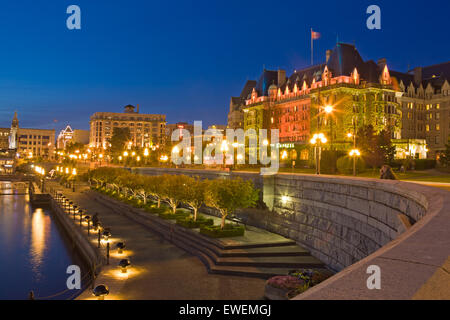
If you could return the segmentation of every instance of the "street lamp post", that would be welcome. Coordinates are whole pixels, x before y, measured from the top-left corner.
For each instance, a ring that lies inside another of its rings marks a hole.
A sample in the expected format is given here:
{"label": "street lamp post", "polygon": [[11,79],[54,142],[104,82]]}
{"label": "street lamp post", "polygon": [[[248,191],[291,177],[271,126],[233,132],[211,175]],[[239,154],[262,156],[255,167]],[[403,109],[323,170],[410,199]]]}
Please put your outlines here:
{"label": "street lamp post", "polygon": [[77,171],[74,167],[72,171],[73,178],[72,187],[72,191],[75,192],[75,184],[77,173]]}
{"label": "street lamp post", "polygon": [[356,176],[356,158],[360,156],[360,151],[357,149],[352,149],[349,154],[353,159],[353,175]]}
{"label": "street lamp post", "polygon": [[320,176],[320,168],[321,152],[322,144],[325,144],[327,141],[327,139],[322,132],[317,134],[314,134],[313,138],[310,141],[311,144],[314,145],[315,150],[316,168],[316,174]]}
{"label": "street lamp post", "polygon": [[146,165],[147,165],[147,161],[149,154],[149,149],[147,148],[144,149],[145,164]]}
{"label": "street lamp post", "polygon": [[228,143],[226,140],[223,140],[221,144],[221,148],[220,149],[223,155],[224,160],[223,163],[223,168],[225,171],[226,165],[226,154],[229,150]]}

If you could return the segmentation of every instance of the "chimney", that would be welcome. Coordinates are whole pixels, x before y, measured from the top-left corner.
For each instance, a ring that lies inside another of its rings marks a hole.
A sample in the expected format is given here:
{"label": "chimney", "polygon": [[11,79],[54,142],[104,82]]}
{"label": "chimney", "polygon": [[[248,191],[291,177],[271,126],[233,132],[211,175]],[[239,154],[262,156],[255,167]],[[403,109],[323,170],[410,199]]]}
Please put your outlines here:
{"label": "chimney", "polygon": [[285,83],[286,79],[286,71],[284,70],[280,70],[279,68],[278,73],[278,85],[279,87],[283,85]]}
{"label": "chimney", "polygon": [[422,67],[415,67],[413,73],[414,71],[414,82],[418,87],[422,81]]}
{"label": "chimney", "polygon": [[331,56],[332,50],[326,50],[326,62],[327,64]]}
{"label": "chimney", "polygon": [[139,104],[137,104],[137,108],[136,113],[139,113]]}
{"label": "chimney", "polygon": [[384,68],[384,67],[387,63],[387,62],[386,58],[382,58],[378,60],[377,63],[380,68]]}

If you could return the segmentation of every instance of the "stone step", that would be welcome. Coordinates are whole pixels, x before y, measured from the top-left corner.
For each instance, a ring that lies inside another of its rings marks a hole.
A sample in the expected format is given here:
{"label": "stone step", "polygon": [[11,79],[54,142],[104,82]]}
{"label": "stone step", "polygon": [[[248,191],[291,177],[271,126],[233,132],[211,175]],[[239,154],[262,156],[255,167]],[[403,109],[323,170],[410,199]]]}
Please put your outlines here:
{"label": "stone step", "polygon": [[224,238],[220,240],[223,249],[227,250],[240,249],[262,248],[267,247],[276,247],[289,246],[296,245],[296,242],[292,240],[287,239],[282,241],[266,242],[244,243],[233,243],[237,241],[230,238]]}
{"label": "stone step", "polygon": [[291,246],[268,247],[252,248],[244,249],[240,249],[222,250],[220,254],[221,257],[264,257],[295,256],[306,256],[311,255],[309,251],[297,245],[289,245]]}
{"label": "stone step", "polygon": [[106,197],[103,201],[114,210],[126,215],[125,211],[133,214],[128,216],[133,220],[159,233],[165,238],[186,251],[198,257],[210,273],[229,275],[261,278],[266,279],[278,275],[286,275],[289,271],[299,268],[324,268],[323,263],[309,255],[308,251],[296,245],[295,241],[280,239],[270,242],[245,243],[245,238],[238,238],[217,239],[209,238],[198,233],[198,229],[186,229],[176,225],[174,221],[161,219],[155,215],[147,213],[139,209],[131,208],[127,205],[114,200],[110,201]]}
{"label": "stone step", "polygon": [[293,268],[274,268],[254,267],[220,266],[214,265],[209,271],[210,273],[215,274],[227,275],[234,276],[251,277],[255,278],[268,279],[275,276],[282,275],[287,275]]}
{"label": "stone step", "polygon": [[311,256],[294,256],[292,257],[237,257],[219,258],[215,261],[216,265],[225,266],[243,266],[277,268],[318,268],[324,266],[322,262],[315,258]]}

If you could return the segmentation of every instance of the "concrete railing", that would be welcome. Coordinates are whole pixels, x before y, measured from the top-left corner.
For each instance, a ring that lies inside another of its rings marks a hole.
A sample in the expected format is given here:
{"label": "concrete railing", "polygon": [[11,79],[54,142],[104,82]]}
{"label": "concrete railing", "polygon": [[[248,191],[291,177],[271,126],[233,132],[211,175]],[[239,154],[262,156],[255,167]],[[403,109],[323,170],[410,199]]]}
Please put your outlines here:
{"label": "concrete railing", "polygon": [[[248,224],[263,228],[295,240],[334,270],[342,272],[303,294],[299,298],[326,299],[378,298],[383,299],[391,298],[406,299],[414,297],[430,297],[430,290],[425,287],[435,272],[446,285],[443,290],[450,290],[450,213],[448,209],[450,204],[450,192],[443,190],[405,182],[330,176],[283,174],[263,177],[256,173],[227,173],[211,170],[153,169],[138,169],[141,173],[152,174],[187,174],[212,179],[221,177],[240,176],[254,181],[256,186],[262,190],[264,201],[271,210],[243,210],[239,214]],[[367,267],[372,264],[380,266],[382,274],[382,290],[368,290],[367,285]]]}

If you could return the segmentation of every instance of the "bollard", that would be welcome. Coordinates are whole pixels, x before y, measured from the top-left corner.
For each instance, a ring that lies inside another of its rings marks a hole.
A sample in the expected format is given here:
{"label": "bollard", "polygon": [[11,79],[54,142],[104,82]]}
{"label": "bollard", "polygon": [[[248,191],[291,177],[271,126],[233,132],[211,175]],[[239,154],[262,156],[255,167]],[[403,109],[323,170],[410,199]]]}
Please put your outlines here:
{"label": "bollard", "polygon": [[90,220],[88,220],[88,238],[90,235]]}
{"label": "bollard", "polygon": [[79,220],[80,227],[82,227],[82,215],[83,211],[81,210],[79,210],[80,219]]}
{"label": "bollard", "polygon": [[101,246],[101,232],[99,227],[98,232],[98,248],[102,247]]}

